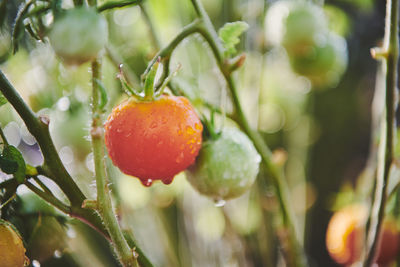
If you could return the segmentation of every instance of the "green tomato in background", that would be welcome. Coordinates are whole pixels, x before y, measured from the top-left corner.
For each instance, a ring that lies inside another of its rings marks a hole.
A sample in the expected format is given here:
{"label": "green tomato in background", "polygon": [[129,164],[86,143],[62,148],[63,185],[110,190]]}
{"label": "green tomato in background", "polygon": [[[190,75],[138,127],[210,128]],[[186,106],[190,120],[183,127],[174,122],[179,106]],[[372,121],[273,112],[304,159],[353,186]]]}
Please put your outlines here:
{"label": "green tomato in background", "polygon": [[66,229],[58,222],[56,218],[49,216],[40,216],[29,240],[27,249],[32,260],[36,260],[42,263],[53,257],[55,252],[58,251],[61,253],[67,248],[67,238]]}
{"label": "green tomato in background", "polygon": [[95,9],[84,7],[70,9],[65,11],[60,17],[56,17],[54,23],[51,28],[48,36],[51,44],[56,54],[64,60],[68,64],[80,64],[96,58],[99,52],[103,49],[107,42],[108,36],[108,27],[107,22]]}
{"label": "green tomato in background", "polygon": [[196,190],[202,194],[212,197],[215,200],[223,200],[238,197],[251,187],[255,180],[259,170],[259,165],[261,158],[250,139],[244,133],[237,129],[233,128],[225,128],[215,139],[211,139],[203,143],[203,145],[196,160],[196,163],[187,169],[187,176],[189,181]]}
{"label": "green tomato in background", "polygon": [[346,69],[348,61],[347,48],[346,42],[344,38],[334,33],[330,33],[324,37],[325,41],[318,45],[313,46],[308,53],[293,55],[289,53],[289,58],[292,69],[297,73],[310,79],[314,86],[327,86],[338,82],[338,81]]}
{"label": "green tomato in background", "polygon": [[327,22],[323,9],[318,6],[308,2],[298,1],[289,1],[285,0],[275,2],[268,10],[265,21],[266,35],[267,41],[273,45],[282,45],[290,54],[298,54],[307,53],[310,48],[320,42],[320,39],[328,29]]}

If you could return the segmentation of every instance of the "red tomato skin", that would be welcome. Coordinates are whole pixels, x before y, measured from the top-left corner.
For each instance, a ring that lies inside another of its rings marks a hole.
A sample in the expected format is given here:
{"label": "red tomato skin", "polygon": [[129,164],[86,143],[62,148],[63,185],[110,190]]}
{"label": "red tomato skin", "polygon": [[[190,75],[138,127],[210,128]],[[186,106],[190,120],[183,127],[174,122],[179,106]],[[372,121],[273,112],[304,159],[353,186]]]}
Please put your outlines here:
{"label": "red tomato skin", "polygon": [[139,178],[144,185],[150,185],[153,180],[160,180],[166,184],[171,183],[174,176],[185,169],[194,162],[201,146],[203,126],[189,101],[185,97],[180,97],[163,95],[157,100],[150,102],[138,102],[134,99],[130,99],[115,107],[105,123],[105,141],[110,157],[115,165],[124,173]]}

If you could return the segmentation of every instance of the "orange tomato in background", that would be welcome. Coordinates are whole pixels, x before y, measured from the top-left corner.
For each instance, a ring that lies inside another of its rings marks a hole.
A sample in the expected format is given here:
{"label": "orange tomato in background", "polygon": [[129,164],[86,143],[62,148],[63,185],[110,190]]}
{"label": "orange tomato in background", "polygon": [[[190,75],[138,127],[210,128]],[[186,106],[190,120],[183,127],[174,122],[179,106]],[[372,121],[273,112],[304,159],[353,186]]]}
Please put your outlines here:
{"label": "orange tomato in background", "polygon": [[[326,243],[327,249],[331,257],[338,263],[344,266],[348,266],[360,260],[362,250],[365,244],[365,227],[368,214],[368,208],[364,205],[356,204],[347,206],[334,213],[328,225],[326,236]],[[400,247],[399,230],[394,219],[389,217],[384,219],[377,256],[375,262],[380,266],[385,266],[396,258],[398,251]]]}

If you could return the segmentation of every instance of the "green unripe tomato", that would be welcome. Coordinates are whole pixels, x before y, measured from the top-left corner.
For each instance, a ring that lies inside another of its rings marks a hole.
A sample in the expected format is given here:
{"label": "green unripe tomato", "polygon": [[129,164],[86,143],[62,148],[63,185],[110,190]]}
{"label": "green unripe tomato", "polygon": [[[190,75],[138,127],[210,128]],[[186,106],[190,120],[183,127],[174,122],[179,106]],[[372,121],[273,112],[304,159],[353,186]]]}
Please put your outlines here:
{"label": "green unripe tomato", "polygon": [[196,163],[187,169],[187,176],[189,181],[196,190],[202,194],[209,196],[216,200],[229,199],[237,197],[244,193],[254,182],[258,173],[261,159],[253,144],[247,136],[239,130],[234,128],[225,128],[215,139],[211,139],[203,143],[203,145],[196,160]]}
{"label": "green unripe tomato", "polygon": [[324,41],[319,45],[315,45],[308,53],[293,55],[289,54],[289,58],[292,69],[297,73],[310,79],[315,86],[326,86],[337,82],[340,78],[346,69],[348,61],[346,40],[344,38],[334,33],[330,33],[324,37]]}
{"label": "green unripe tomato", "polygon": [[67,235],[65,230],[55,217],[47,216],[42,216],[38,221],[33,231],[28,244],[27,248],[30,254],[31,260],[36,260],[40,262],[44,262],[53,257],[55,251],[63,252],[67,247]]}
{"label": "green unripe tomato", "polygon": [[265,21],[266,35],[267,41],[274,45],[282,45],[290,53],[300,54],[305,53],[313,46],[319,42],[321,37],[327,30],[327,22],[323,10],[318,6],[308,2],[298,1],[284,1],[276,1],[268,10]]}
{"label": "green unripe tomato", "polygon": [[96,58],[98,54],[103,48],[107,42],[108,36],[108,28],[106,20],[95,9],[84,7],[75,8],[66,10],[61,16],[56,18],[51,28],[48,36],[51,44],[56,54],[64,60],[68,64],[80,64]]}

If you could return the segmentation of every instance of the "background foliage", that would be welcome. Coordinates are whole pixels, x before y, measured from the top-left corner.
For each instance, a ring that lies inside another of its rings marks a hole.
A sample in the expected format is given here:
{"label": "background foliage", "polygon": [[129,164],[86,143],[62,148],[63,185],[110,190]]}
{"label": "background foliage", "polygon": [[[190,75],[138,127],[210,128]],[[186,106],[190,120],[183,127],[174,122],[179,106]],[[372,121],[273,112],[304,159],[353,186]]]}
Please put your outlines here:
{"label": "background foliage", "polygon": [[[313,90],[308,80],[292,72],[283,48],[269,46],[264,33],[264,15],[273,1],[255,0],[203,0],[204,5],[216,29],[231,21],[244,20],[249,26],[236,49],[247,54],[245,63],[235,74],[246,114],[251,125],[258,128],[273,151],[275,161],[283,166],[290,188],[291,202],[304,233],[302,237],[311,264],[315,266],[336,266],[327,253],[325,245],[326,227],[333,211],[354,197],[355,184],[363,183],[359,196],[363,199],[372,187],[369,172],[365,170],[368,154],[375,144],[376,136],[371,135],[371,103],[376,83],[377,63],[370,57],[369,50],[382,41],[384,24],[384,1],[360,0],[327,0],[324,7],[333,31],[345,37],[348,45],[349,65],[343,77],[334,87],[326,90]],[[187,182],[183,174],[178,175],[169,187],[157,182],[150,188],[143,187],[138,180],[125,176],[109,163],[113,194],[123,226],[134,231],[137,241],[156,266],[281,266],[282,258],[273,225],[277,219],[274,215],[277,205],[271,185],[260,179],[250,191],[239,199],[228,201],[224,207],[216,207],[215,203],[195,192]],[[6,16],[0,15],[6,22],[0,32],[0,67],[34,111],[49,116],[51,133],[63,162],[85,194],[94,198],[93,161],[88,135],[89,121],[90,76],[88,63],[75,67],[67,67],[56,58],[48,43],[38,42],[25,33],[15,56],[11,54],[11,27],[21,1],[8,1]],[[137,84],[148,63],[160,47],[165,46],[181,29],[196,17],[189,0],[146,0],[142,8],[136,6],[104,12],[109,24],[109,45],[103,64],[103,81],[110,99],[106,107],[107,113],[126,96],[116,78],[119,63],[123,63],[126,76],[133,85]],[[16,199],[2,210],[2,217],[13,222],[23,235],[28,250],[27,255],[44,266],[117,266],[107,242],[87,226],[77,221],[68,220],[37,198],[26,187],[20,186]],[[173,54],[171,66],[183,65],[173,82],[199,107],[206,103],[230,113],[232,109],[225,83],[218,71],[213,57],[199,36],[195,35],[184,41]],[[0,123],[10,143],[22,151],[27,164],[37,165],[43,161],[37,144],[10,105],[0,106]],[[218,128],[233,122],[221,117],[217,121]],[[147,18],[152,20],[155,35],[150,34]],[[49,180],[45,180],[47,185],[54,190],[58,190]],[[8,176],[0,173],[0,182]]]}

